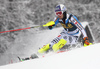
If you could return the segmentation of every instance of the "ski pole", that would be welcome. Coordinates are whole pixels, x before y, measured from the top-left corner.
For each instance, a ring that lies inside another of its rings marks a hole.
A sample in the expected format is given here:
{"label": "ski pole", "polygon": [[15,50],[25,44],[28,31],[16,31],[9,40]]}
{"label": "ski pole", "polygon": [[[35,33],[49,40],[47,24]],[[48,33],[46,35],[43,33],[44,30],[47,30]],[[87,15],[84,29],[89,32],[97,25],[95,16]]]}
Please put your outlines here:
{"label": "ski pole", "polygon": [[23,30],[34,28],[42,27],[40,26],[33,26],[35,27],[31,27],[25,28],[17,29],[5,31],[0,32],[1,33],[11,32]]}
{"label": "ski pole", "polygon": [[43,27],[43,25],[39,25],[41,26],[35,26],[29,28],[34,28]]}
{"label": "ski pole", "polygon": [[11,32],[16,31],[29,29],[34,28],[43,27],[50,26],[56,23],[53,22],[55,21],[51,21],[47,23],[48,24],[37,26],[31,27],[18,29],[5,31],[0,32],[1,33]]}

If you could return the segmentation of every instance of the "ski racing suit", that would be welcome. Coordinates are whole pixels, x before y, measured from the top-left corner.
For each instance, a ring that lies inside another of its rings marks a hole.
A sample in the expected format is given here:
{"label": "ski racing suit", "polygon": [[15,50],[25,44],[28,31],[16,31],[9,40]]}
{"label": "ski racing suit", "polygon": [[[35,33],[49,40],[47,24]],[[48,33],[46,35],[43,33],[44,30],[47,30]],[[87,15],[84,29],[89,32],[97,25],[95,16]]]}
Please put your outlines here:
{"label": "ski racing suit", "polygon": [[[56,23],[53,25],[48,27],[51,31],[59,22],[61,24],[64,29],[60,34],[59,36],[53,39],[53,41],[50,41],[52,42],[43,47],[44,50],[45,48],[45,51],[48,50],[50,48],[51,48],[55,51],[59,50],[61,48],[66,44],[76,44],[77,43],[79,38],[82,33],[84,39],[84,37],[87,37],[86,31],[85,30],[79,21],[76,17],[77,16],[75,16],[71,14],[66,14],[66,18],[64,19],[62,19],[55,17],[54,22]],[[37,52],[41,53],[45,52],[44,51],[40,51],[43,49],[41,49]]]}

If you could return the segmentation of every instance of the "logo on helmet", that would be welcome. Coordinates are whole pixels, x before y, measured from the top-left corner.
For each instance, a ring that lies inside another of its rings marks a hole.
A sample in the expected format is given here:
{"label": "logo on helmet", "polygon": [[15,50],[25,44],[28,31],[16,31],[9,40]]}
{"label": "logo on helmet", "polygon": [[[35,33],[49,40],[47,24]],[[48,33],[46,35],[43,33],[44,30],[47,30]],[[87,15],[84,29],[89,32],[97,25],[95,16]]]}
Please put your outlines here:
{"label": "logo on helmet", "polygon": [[61,10],[60,6],[58,6],[55,8],[55,12],[60,11],[61,11]]}

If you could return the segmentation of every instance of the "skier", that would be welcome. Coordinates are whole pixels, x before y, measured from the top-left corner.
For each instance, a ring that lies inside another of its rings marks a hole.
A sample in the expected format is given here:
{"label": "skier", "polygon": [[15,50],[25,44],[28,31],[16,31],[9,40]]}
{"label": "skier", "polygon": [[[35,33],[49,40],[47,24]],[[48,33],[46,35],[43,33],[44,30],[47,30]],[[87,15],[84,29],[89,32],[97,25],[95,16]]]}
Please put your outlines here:
{"label": "skier", "polygon": [[56,16],[53,22],[52,20],[51,23],[55,23],[52,25],[47,27],[51,30],[59,23],[61,24],[64,29],[60,34],[59,36],[54,39],[52,40],[54,41],[50,41],[52,42],[44,46],[38,50],[39,53],[43,53],[47,51],[51,48],[55,51],[57,51],[62,48],[65,44],[76,44],[78,41],[80,35],[82,34],[83,35],[84,45],[89,45],[90,43],[89,44],[89,39],[88,38],[85,30],[79,21],[74,15],[70,14],[67,13],[67,9],[66,8],[63,4],[60,4],[56,6],[55,11]]}

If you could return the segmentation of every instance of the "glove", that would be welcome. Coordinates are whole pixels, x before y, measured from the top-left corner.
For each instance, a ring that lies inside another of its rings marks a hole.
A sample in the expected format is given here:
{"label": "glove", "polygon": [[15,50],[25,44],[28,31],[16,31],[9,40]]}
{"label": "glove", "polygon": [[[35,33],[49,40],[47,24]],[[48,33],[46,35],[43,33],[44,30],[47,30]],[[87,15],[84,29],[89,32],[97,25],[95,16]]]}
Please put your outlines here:
{"label": "glove", "polygon": [[48,26],[49,29],[51,29],[56,25],[51,25],[53,26]]}
{"label": "glove", "polygon": [[85,44],[88,45],[90,44],[88,38],[89,37],[84,37],[86,38],[83,38]]}
{"label": "glove", "polygon": [[55,22],[53,21],[51,21],[49,22],[44,25],[43,26],[43,27],[47,26],[51,26],[55,24]]}

